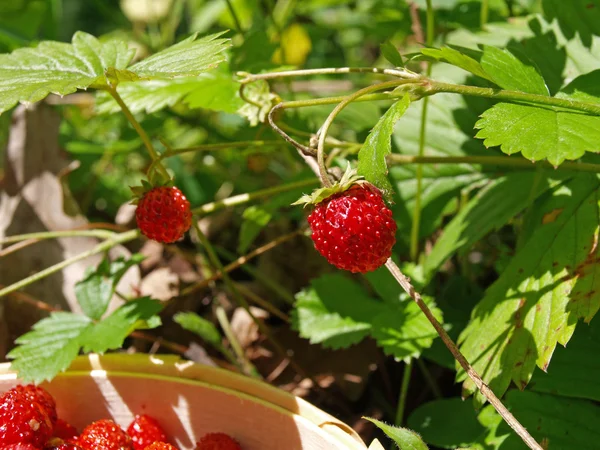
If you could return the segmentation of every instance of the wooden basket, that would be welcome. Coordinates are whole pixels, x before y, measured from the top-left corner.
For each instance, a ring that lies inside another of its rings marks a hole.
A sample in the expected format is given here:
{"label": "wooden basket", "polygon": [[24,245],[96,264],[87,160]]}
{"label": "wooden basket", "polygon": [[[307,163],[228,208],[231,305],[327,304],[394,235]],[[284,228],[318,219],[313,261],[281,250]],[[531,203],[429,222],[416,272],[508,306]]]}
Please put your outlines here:
{"label": "wooden basket", "polygon": [[[178,447],[184,450],[192,450],[197,440],[207,432],[225,432],[240,441],[245,450],[367,450],[366,445],[349,426],[303,400],[262,382],[221,369],[197,364],[169,355],[152,356],[141,354],[112,354],[104,356],[90,355],[77,358],[68,370],[43,386],[56,398],[59,416],[81,429],[92,421],[109,417],[126,428],[136,414],[147,413],[157,418]],[[8,364],[0,364],[0,394],[20,382]],[[374,450],[382,448],[376,440],[369,449]]]}

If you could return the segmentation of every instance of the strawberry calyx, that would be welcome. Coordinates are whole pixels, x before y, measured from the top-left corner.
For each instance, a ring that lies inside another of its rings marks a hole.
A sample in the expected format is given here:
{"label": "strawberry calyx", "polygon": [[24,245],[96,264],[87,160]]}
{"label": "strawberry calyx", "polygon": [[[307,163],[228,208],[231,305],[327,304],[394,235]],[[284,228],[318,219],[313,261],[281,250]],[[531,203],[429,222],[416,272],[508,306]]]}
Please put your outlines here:
{"label": "strawberry calyx", "polygon": [[174,187],[174,180],[171,178],[167,179],[153,179],[149,180],[141,179],[141,186],[130,186],[130,188],[133,193],[133,197],[130,204],[137,205],[142,197],[148,192],[155,188],[160,187],[167,187],[171,188]]}
{"label": "strawberry calyx", "polygon": [[324,187],[316,189],[310,194],[306,194],[291,205],[304,205],[304,207],[311,205],[316,205],[322,202],[331,196],[342,193],[357,185],[371,184],[364,180],[363,176],[357,174],[356,170],[351,168],[349,163],[345,172],[340,180],[330,187]]}

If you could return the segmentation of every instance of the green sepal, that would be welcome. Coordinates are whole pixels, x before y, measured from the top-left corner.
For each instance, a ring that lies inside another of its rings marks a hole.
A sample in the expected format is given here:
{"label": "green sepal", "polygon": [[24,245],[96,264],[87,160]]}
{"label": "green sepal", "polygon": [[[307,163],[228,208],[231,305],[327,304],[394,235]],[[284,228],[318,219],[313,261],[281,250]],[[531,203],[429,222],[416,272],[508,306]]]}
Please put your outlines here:
{"label": "green sepal", "polygon": [[166,179],[161,175],[156,176],[150,176],[150,180],[141,179],[141,186],[129,186],[133,194],[133,198],[130,204],[137,205],[140,199],[149,191],[156,187],[164,187],[162,186],[170,187],[174,187],[174,180],[171,178]]}
{"label": "green sepal", "polygon": [[298,205],[302,204],[306,207],[308,205],[315,205],[320,203],[331,196],[337,194],[344,192],[351,188],[353,185],[367,183],[363,178],[363,177],[357,174],[356,170],[351,168],[350,164],[348,164],[346,171],[340,180],[331,187],[325,187],[314,190],[311,194],[304,195],[291,205]]}

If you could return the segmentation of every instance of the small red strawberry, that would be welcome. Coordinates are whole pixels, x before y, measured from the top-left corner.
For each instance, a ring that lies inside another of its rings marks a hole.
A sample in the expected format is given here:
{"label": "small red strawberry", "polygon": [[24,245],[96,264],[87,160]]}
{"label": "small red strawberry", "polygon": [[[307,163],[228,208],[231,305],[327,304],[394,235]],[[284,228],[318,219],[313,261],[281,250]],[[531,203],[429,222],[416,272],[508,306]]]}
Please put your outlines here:
{"label": "small red strawberry", "polygon": [[143,188],[133,188],[135,193],[142,196],[137,201],[136,218],[139,229],[147,238],[164,243],[171,243],[180,239],[190,227],[192,222],[192,215],[189,202],[180,190],[176,187],[164,186],[150,187],[145,182]]}
{"label": "small red strawberry", "polygon": [[392,249],[396,241],[395,236],[397,226],[392,216],[392,212],[386,205],[379,190],[371,184],[358,179],[351,171],[347,171],[341,181],[332,187],[320,189],[310,196],[305,196],[297,202],[316,205],[308,218],[312,233],[312,238],[316,248],[330,263],[339,268],[356,273],[363,273],[372,271],[383,265],[391,255]]}
{"label": "small red strawberry", "polygon": [[144,450],[146,447],[155,442],[165,442],[168,440],[166,434],[156,419],[144,414],[136,416],[134,420],[127,429],[127,433],[132,439],[135,450]]}
{"label": "small red strawberry", "polygon": [[51,436],[53,427],[52,422],[46,409],[48,406],[39,402],[34,390],[17,387],[4,393],[0,398],[0,448],[13,444],[31,444],[32,446],[41,448]]}
{"label": "small red strawberry", "polygon": [[240,444],[235,440],[226,434],[224,433],[207,433],[196,445],[195,450],[242,450]]}
{"label": "small red strawberry", "polygon": [[178,449],[174,446],[168,443],[164,442],[155,442],[142,449],[143,450],[176,450]]}
{"label": "small red strawberry", "polygon": [[5,446],[0,447],[1,450],[39,450],[39,448],[31,444],[24,444],[18,443],[20,444],[12,444]]}
{"label": "small red strawberry", "polygon": [[84,450],[79,445],[72,443],[63,442],[56,445],[54,445],[46,446],[44,450]]}
{"label": "small red strawberry", "polygon": [[79,433],[76,428],[64,420],[59,418],[56,423],[54,427],[53,437],[58,438],[64,441],[66,441],[77,437]]}
{"label": "small red strawberry", "polygon": [[133,444],[131,438],[115,423],[111,420],[104,419],[95,422],[85,427],[78,439],[78,445],[85,450],[134,450]]}
{"label": "small red strawberry", "polygon": [[55,424],[57,420],[56,404],[54,398],[44,389],[29,383],[28,385],[19,385],[13,388],[15,392],[27,399],[38,403],[46,412],[50,418],[53,424]]}

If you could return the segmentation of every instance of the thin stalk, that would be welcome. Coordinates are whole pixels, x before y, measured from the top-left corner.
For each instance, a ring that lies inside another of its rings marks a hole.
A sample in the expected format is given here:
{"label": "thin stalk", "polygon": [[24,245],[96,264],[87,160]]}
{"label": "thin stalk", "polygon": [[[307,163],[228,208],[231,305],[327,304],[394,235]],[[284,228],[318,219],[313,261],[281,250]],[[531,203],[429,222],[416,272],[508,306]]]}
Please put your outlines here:
{"label": "thin stalk", "polygon": [[480,26],[483,30],[484,29],[488,21],[489,13],[489,1],[487,0],[482,0],[480,18]]}
{"label": "thin stalk", "polygon": [[521,438],[528,447],[533,450],[544,450],[522,425],[503,404],[489,387],[485,384],[480,376],[474,369],[464,356],[422,299],[419,293],[417,293],[411,283],[409,278],[405,276],[394,262],[389,258],[385,265],[388,270],[407,294],[413,299],[425,315],[453,356],[474,383],[483,396],[487,399],[507,423]]}
{"label": "thin stalk", "polygon": [[0,241],[0,245],[22,241],[31,239],[39,241],[40,240],[71,237],[94,237],[102,239],[108,239],[114,236],[115,232],[104,230],[65,230],[61,231],[56,231],[32,233],[9,236],[1,240]]}
{"label": "thin stalk", "polygon": [[475,96],[499,100],[503,100],[515,103],[528,103],[568,109],[594,115],[600,115],[600,104],[596,103],[582,102],[564,98],[560,98],[514,91],[453,84],[440,82],[430,80],[423,85],[423,94],[428,95],[439,93],[453,93],[470,96]]}
{"label": "thin stalk", "polygon": [[506,156],[472,156],[450,157],[426,156],[416,156],[395,154],[391,154],[387,156],[389,163],[402,165],[411,164],[466,164],[493,165],[522,168],[534,170],[541,166],[548,169],[555,170],[600,173],[600,164],[569,161],[565,161],[560,166],[555,167],[546,161],[533,162],[523,158]]}
{"label": "thin stalk", "polygon": [[225,143],[209,144],[204,144],[191,147],[170,149],[164,152],[160,155],[159,159],[163,159],[181,154],[193,152],[199,152],[231,149],[236,148],[259,147],[264,147],[281,146],[281,141],[277,140],[255,140],[253,141],[241,141]]}
{"label": "thin stalk", "polygon": [[222,306],[218,306],[215,311],[217,319],[234,352],[237,357],[237,360],[245,374],[257,378],[262,378],[255,366],[248,360],[242,347],[231,327],[224,309]]}
{"label": "thin stalk", "polygon": [[288,77],[293,77],[319,75],[336,74],[361,73],[369,73],[392,76],[407,79],[416,79],[420,78],[419,74],[403,69],[375,68],[365,67],[343,67],[341,68],[331,68],[309,69],[274,72],[259,74],[251,74],[243,72],[238,72],[238,76],[245,77],[240,80],[241,84],[245,84],[259,80],[264,80]]}
{"label": "thin stalk", "polygon": [[401,385],[398,404],[396,410],[395,425],[400,426],[403,424],[407,398],[409,384],[412,371],[412,363],[413,359],[412,358],[406,363],[405,363]]}
{"label": "thin stalk", "polygon": [[224,208],[244,204],[259,199],[301,188],[312,186],[317,184],[318,180],[310,179],[288,184],[281,185],[252,192],[237,195],[221,200],[205,204],[192,210],[193,213],[199,215],[211,213]]}
{"label": "thin stalk", "polygon": [[[119,105],[129,122],[141,138],[147,150],[149,155],[153,162],[159,159],[159,155],[154,148],[148,135],[135,118],[117,91],[116,87],[112,87],[107,89],[111,95]],[[161,164],[157,164],[158,169],[164,177],[169,178],[169,176],[165,168]]]}
{"label": "thin stalk", "polygon": [[424,362],[421,358],[417,358],[417,364],[422,373],[434,396],[438,399],[443,398],[443,395],[438,385]]}
{"label": "thin stalk", "polygon": [[0,299],[8,294],[53,274],[74,263],[85,259],[89,257],[106,251],[117,245],[133,240],[139,236],[139,230],[135,229],[114,236],[108,239],[89,250],[47,268],[8,286],[0,290]]}
{"label": "thin stalk", "polygon": [[233,19],[236,29],[236,31],[244,37],[245,37],[245,34],[240,21],[231,2],[231,0],[225,0],[227,4],[228,9]]}
{"label": "thin stalk", "polygon": [[[322,97],[322,98],[302,100],[286,101],[279,104],[281,109],[289,109],[327,105],[338,104],[348,97],[342,94],[342,96]],[[380,93],[365,95],[355,100],[357,102],[392,100],[396,100],[407,94],[404,92],[394,91],[392,92]],[[415,80],[414,83],[418,83]]]}
{"label": "thin stalk", "polygon": [[394,80],[369,86],[359,90],[343,99],[333,110],[329,115],[321,127],[317,147],[317,162],[319,167],[319,171],[322,183],[326,187],[333,186],[329,178],[324,158],[324,147],[328,132],[330,127],[337,116],[348,104],[365,95],[380,90],[397,87],[398,86],[407,83],[407,80]]}
{"label": "thin stalk", "polygon": [[[419,236],[421,217],[421,208],[422,186],[423,171],[422,166],[417,165],[416,172],[416,187],[412,226],[411,226],[410,249],[410,259],[416,262],[419,252]],[[425,97],[423,100],[420,123],[419,144],[418,156],[424,157],[426,141],[426,132],[429,98]],[[427,0],[426,21],[426,45],[429,47],[433,45],[434,35],[435,35],[434,12],[432,5],[431,0]],[[427,77],[430,77],[432,69],[432,64],[428,63],[426,71]]]}

